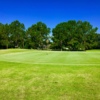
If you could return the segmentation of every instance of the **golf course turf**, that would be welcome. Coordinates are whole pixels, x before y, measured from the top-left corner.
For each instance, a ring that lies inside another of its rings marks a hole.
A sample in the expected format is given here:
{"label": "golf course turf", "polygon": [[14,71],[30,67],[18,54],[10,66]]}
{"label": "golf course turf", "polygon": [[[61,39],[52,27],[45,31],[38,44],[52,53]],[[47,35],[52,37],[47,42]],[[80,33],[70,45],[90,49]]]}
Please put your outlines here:
{"label": "golf course turf", "polygon": [[100,50],[84,51],[77,52],[65,51],[46,51],[19,49],[10,49],[6,50],[0,50],[0,100],[100,100]]}

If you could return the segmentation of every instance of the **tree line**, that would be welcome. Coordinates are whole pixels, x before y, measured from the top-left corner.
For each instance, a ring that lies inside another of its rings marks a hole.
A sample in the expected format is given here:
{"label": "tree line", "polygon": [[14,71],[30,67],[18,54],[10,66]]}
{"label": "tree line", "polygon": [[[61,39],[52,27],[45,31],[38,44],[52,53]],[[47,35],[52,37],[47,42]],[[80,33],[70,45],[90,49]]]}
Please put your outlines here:
{"label": "tree line", "polygon": [[[0,49],[15,48],[38,49],[45,49],[62,50],[74,50],[72,51],[81,50],[96,49],[100,49],[100,34],[97,33],[98,28],[97,27],[93,28],[93,27],[89,22],[85,21],[79,21],[71,20],[67,22],[63,22],[56,25],[52,30],[48,27],[47,26],[46,24],[42,22],[38,22],[27,29],[25,29],[25,25],[17,20],[16,20],[8,24],[4,24],[0,23]],[[52,31],[52,36],[50,36],[51,31]]]}

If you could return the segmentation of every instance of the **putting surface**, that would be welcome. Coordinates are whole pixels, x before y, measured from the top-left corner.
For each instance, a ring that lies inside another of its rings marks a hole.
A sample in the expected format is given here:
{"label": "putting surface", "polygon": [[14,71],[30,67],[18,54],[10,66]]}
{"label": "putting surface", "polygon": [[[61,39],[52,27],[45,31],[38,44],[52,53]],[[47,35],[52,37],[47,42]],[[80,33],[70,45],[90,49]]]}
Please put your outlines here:
{"label": "putting surface", "polygon": [[0,54],[0,61],[16,62],[22,63],[37,64],[49,64],[56,65],[54,64],[59,65],[100,65],[100,52],[94,52],[96,51],[92,52],[69,52],[53,51],[41,51],[27,50],[23,50],[17,49],[19,50],[15,50],[11,49],[13,50],[2,50]]}
{"label": "putting surface", "polygon": [[6,50],[0,50],[0,100],[100,100],[100,51],[77,52],[72,52],[52,51],[39,51],[33,50],[10,49]]}

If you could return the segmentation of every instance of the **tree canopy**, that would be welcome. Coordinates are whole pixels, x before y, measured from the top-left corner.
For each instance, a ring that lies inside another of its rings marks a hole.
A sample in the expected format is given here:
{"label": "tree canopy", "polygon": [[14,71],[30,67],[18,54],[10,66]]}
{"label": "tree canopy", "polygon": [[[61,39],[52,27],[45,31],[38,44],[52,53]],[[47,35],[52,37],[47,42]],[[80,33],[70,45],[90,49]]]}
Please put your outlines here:
{"label": "tree canopy", "polygon": [[24,39],[25,31],[25,27],[23,23],[21,23],[17,20],[15,21],[14,21],[9,25],[10,31],[10,42],[9,40],[11,47],[19,47],[23,48],[24,46],[23,47],[24,43]]}
{"label": "tree canopy", "polygon": [[27,38],[27,43],[30,43],[28,44],[30,45],[27,44],[27,46],[29,46],[32,48],[37,49],[38,48],[42,49],[45,48],[46,44],[46,42],[48,39],[49,34],[50,32],[50,28],[47,27],[46,24],[42,23],[43,22],[39,22],[35,24],[28,28],[27,32],[26,30]]}
{"label": "tree canopy", "polygon": [[81,50],[92,49],[96,47],[98,43],[97,42],[97,35],[96,30],[97,32],[97,27],[95,28],[94,29],[90,23],[86,21],[84,22],[80,21],[70,20],[71,21],[61,23],[59,24],[52,30],[53,36],[52,41],[53,39],[52,48],[57,49],[66,49],[66,48],[70,50]]}
{"label": "tree canopy", "polygon": [[67,22],[62,22],[56,25],[55,28],[52,29],[52,35],[50,39],[50,34],[51,30],[50,29],[46,24],[42,22],[38,22],[27,29],[25,29],[25,25],[17,20],[16,20],[8,24],[4,24],[0,23],[0,47],[1,49],[12,48],[26,48],[31,49],[29,48],[38,49],[45,49],[49,48],[57,50],[79,50],[96,49],[100,49],[100,34],[97,33],[97,27],[94,28],[89,22],[85,21],[80,21],[70,20]]}

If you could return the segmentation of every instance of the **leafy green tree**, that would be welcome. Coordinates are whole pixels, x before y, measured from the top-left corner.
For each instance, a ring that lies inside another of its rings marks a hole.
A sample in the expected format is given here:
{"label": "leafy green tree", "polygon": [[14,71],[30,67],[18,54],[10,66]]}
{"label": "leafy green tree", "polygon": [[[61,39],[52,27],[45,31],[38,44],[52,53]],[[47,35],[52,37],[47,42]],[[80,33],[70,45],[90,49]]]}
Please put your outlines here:
{"label": "leafy green tree", "polygon": [[7,24],[1,24],[0,22],[0,48],[8,48],[9,42],[9,25]]}
{"label": "leafy green tree", "polygon": [[71,21],[61,23],[59,24],[52,30],[53,34],[53,39],[52,37],[53,43],[53,48],[60,49],[62,50],[63,47],[67,47],[71,50],[81,50],[92,49],[97,46],[97,33],[96,35],[97,28],[93,28],[91,24],[89,22],[85,21],[84,22],[80,21],[70,20]]}
{"label": "leafy green tree", "polygon": [[25,27],[23,23],[21,23],[17,20],[15,21],[13,21],[10,25],[10,42],[13,47],[24,47],[24,41],[25,31]]}
{"label": "leafy green tree", "polygon": [[91,24],[88,22],[86,21],[82,23],[83,35],[83,44],[85,49],[93,49],[96,45],[97,47],[97,33],[95,32],[99,29],[97,27],[93,28]]}
{"label": "leafy green tree", "polygon": [[98,34],[97,35],[97,42],[98,44],[96,48],[99,49],[100,49],[100,33]]}
{"label": "leafy green tree", "polygon": [[30,47],[33,48],[37,49],[38,48],[43,49],[46,44],[47,41],[49,36],[50,30],[51,29],[47,27],[46,24],[42,23],[43,22],[39,22],[35,24],[28,28],[27,33],[26,31],[27,35],[27,39],[29,42]]}
{"label": "leafy green tree", "polygon": [[79,41],[78,43],[79,39],[78,41],[79,32],[77,32],[77,28],[78,30],[77,26],[78,28],[77,23],[75,20],[71,20],[67,22],[68,26],[66,28],[68,29],[69,37],[65,37],[68,38],[68,42],[67,45],[65,46],[69,45],[67,46],[71,49],[69,50],[78,50],[79,45]]}
{"label": "leafy green tree", "polygon": [[[0,23],[0,48],[10,48],[14,47],[27,48],[31,48],[38,49],[36,48],[43,49],[49,48],[49,47],[51,43],[51,48],[56,49],[62,50],[66,50],[66,47],[69,50],[85,50],[89,49],[100,48],[100,34],[98,34],[96,33],[98,28],[97,27],[93,28],[93,27],[89,22],[85,21],[84,22],[80,21],[71,20],[67,22],[63,22],[58,24],[52,31],[52,33],[53,33],[51,37],[49,36],[50,32],[50,28],[47,27],[45,23],[39,22],[33,25],[26,30],[24,24],[19,22],[17,19],[10,24],[4,24]],[[53,40],[50,40],[51,39]]]}
{"label": "leafy green tree", "polygon": [[52,41],[53,39],[53,46],[55,49],[59,49],[62,50],[64,45],[65,40],[68,35],[69,34],[67,30],[69,30],[65,27],[67,27],[67,23],[65,22],[63,23],[58,24],[52,31],[53,33]]}
{"label": "leafy green tree", "polygon": [[58,48],[62,50],[64,47],[67,47],[71,49],[72,50],[74,50],[77,46],[77,40],[78,40],[76,36],[77,36],[76,30],[77,28],[77,22],[74,20],[70,20],[72,21],[64,22],[59,24],[54,28],[52,32],[53,32],[53,39],[52,39],[54,43],[52,44],[57,48],[58,50]]}

